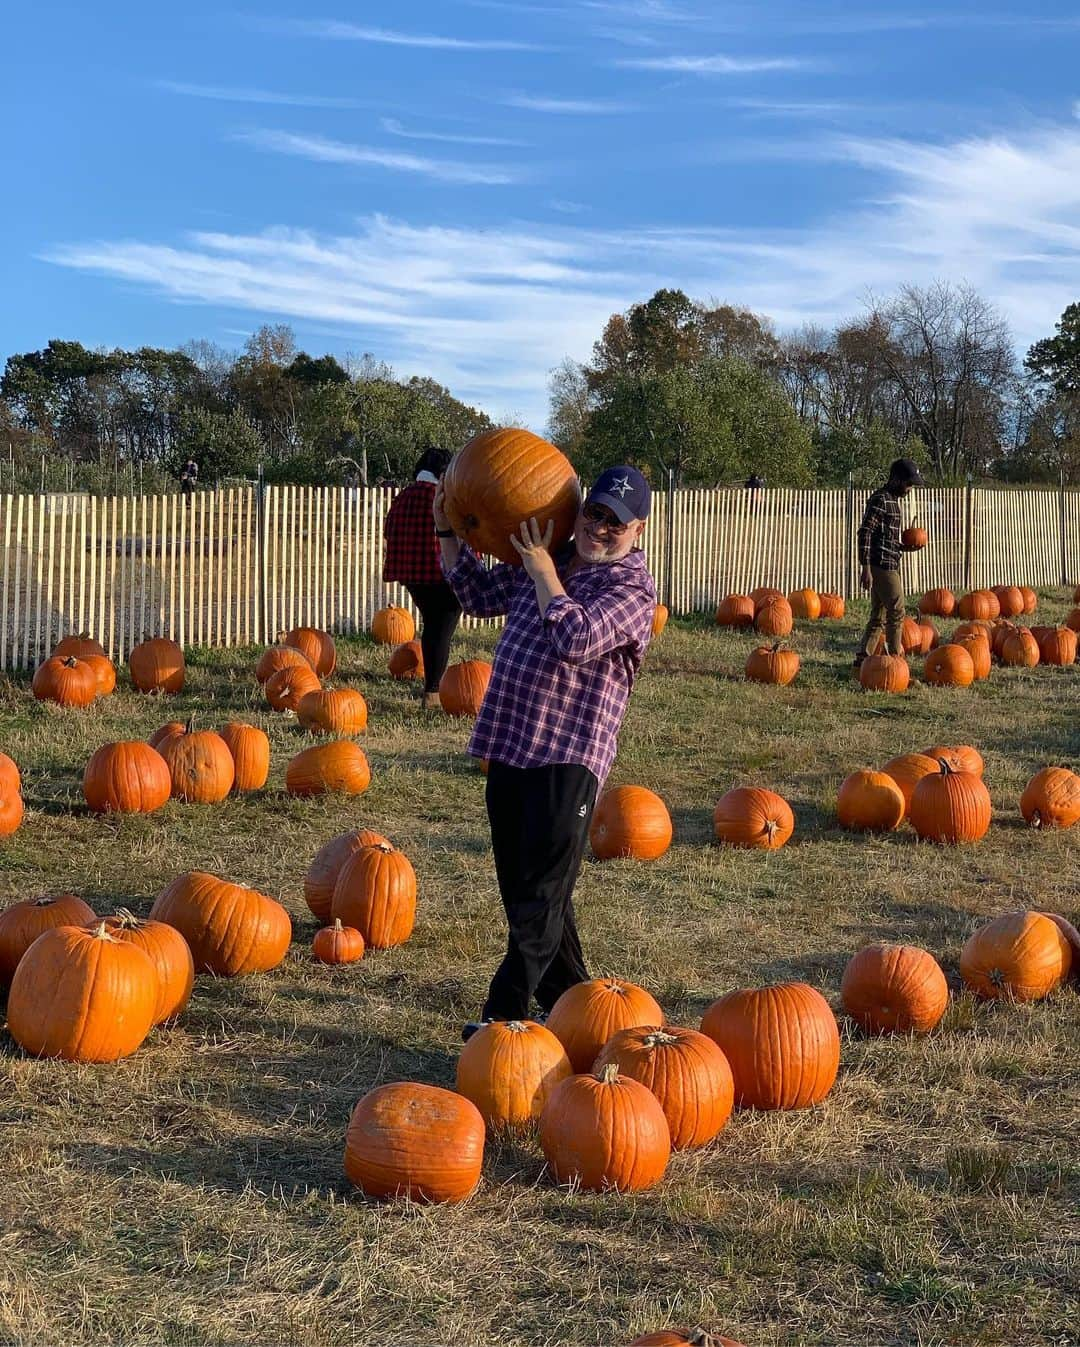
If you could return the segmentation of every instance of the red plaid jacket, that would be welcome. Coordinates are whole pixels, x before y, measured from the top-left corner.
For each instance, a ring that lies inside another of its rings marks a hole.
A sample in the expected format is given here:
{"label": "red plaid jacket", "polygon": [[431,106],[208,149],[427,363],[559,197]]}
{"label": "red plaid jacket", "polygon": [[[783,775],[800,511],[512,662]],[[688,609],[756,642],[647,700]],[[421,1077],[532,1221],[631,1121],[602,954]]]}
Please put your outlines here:
{"label": "red plaid jacket", "polygon": [[445,582],[440,562],[440,548],[435,534],[432,509],[436,488],[434,483],[417,481],[404,488],[392,501],[384,526],[386,549],[382,580],[411,584],[440,584]]}

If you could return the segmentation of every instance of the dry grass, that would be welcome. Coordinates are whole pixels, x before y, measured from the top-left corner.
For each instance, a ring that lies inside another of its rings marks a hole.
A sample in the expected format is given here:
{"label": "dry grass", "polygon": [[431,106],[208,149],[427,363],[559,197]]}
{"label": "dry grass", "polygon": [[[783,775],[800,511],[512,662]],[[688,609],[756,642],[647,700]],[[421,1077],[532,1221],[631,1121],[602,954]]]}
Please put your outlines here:
{"label": "dry grass", "polygon": [[[707,1151],[676,1157],[661,1187],[637,1197],[571,1195],[548,1184],[536,1142],[489,1142],[483,1187],[460,1208],[382,1207],[358,1199],[340,1173],[344,1130],[353,1102],[376,1083],[402,1077],[452,1084],[460,1023],[476,1012],[505,937],[486,837],[482,777],[462,753],[467,727],[420,715],[413,691],[384,677],[384,652],[362,642],[342,647],[343,674],[369,697],[372,789],[358,800],[293,801],[281,793],[286,759],[306,741],[298,727],[263,713],[249,677],[252,653],[193,652],[189,690],[168,708],[125,692],[86,713],[36,706],[22,681],[0,687],[4,748],[24,767],[29,818],[0,854],[0,898],[74,889],[102,913],[121,902],[142,913],[176,872],[201,865],[279,894],[294,916],[296,944],[273,974],[231,982],[200,977],[190,1010],[125,1063],[92,1069],[25,1059],[4,1036],[0,1104],[0,1340],[149,1343],[576,1344],[620,1343],[649,1327],[706,1322],[755,1347],[801,1346],[1054,1347],[1077,1342],[1078,998],[1066,991],[1037,1006],[978,1006],[958,995],[941,1030],[927,1041],[866,1041],[844,1030],[841,1077],[827,1102],[803,1114],[738,1116]],[[847,676],[854,620],[799,626],[803,673],[789,689],[750,687],[738,679],[750,640],[696,622],[672,623],[652,651],[632,703],[613,780],[649,784],[670,802],[677,842],[659,863],[586,863],[578,889],[579,922],[592,966],[648,985],[674,1022],[695,1023],[710,999],[736,986],[800,976],[835,1001],[846,957],[868,939],[920,942],[940,956],[953,983],[960,945],[979,918],[1021,905],[1077,913],[1078,833],[1038,836],[1023,830],[1016,801],[1037,766],[1080,758],[1080,670],[995,671],[992,682],[955,695],[916,687],[904,698],[864,697]],[[238,712],[271,730],[275,763],[268,792],[213,808],[171,805],[155,818],[108,821],[81,809],[81,768],[94,747],[194,709],[213,725]],[[974,742],[985,754],[996,822],[982,845],[957,850],[915,845],[912,835],[852,838],[833,825],[835,791],[846,772],[934,742]],[[420,921],[409,945],[337,971],[314,965],[301,876],[323,840],[358,823],[378,827],[408,851],[420,877]],[[775,855],[735,853],[709,846],[713,802],[735,781],[769,784],[791,799],[799,825],[793,843]],[[471,632],[459,648],[482,652],[492,636]],[[1043,598],[1052,615],[1065,609],[1060,594]]]}

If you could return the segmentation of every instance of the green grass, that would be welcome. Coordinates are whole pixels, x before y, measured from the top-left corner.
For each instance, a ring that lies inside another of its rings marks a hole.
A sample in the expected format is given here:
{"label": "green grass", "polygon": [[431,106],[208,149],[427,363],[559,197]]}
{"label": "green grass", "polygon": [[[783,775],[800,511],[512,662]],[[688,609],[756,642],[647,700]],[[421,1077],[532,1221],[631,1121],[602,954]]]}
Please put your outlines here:
{"label": "green grass", "polygon": [[[837,1003],[846,958],[875,938],[918,942],[938,955],[957,994],[942,1026],[929,1040],[863,1040],[842,1020],[841,1075],[823,1105],[797,1114],[738,1114],[710,1148],[675,1157],[661,1186],[640,1196],[574,1195],[550,1185],[536,1140],[489,1141],[482,1187],[466,1204],[444,1208],[369,1204],[348,1187],[341,1170],[344,1130],[356,1098],[381,1081],[412,1078],[452,1086],[461,1022],[475,1015],[506,938],[488,844],[482,777],[463,752],[468,726],[420,714],[415,691],[384,676],[385,652],[364,641],[340,645],[341,680],[360,685],[370,704],[371,789],[359,799],[292,800],[282,793],[286,759],[309,741],[295,724],[264,712],[250,675],[255,652],[191,651],[188,689],[168,705],[126,691],[81,714],[35,704],[24,679],[0,684],[4,748],[23,768],[28,814],[22,831],[0,848],[0,901],[71,889],[103,913],[122,903],[143,914],[177,872],[202,866],[279,896],[294,917],[294,947],[274,973],[232,981],[200,977],[188,1012],[124,1063],[97,1068],[25,1059],[5,1033],[0,1044],[0,1340],[149,1343],[618,1344],[649,1328],[705,1323],[751,1346],[1053,1347],[1075,1341],[1077,1238],[1080,1002],[1067,990],[1038,1005],[977,1005],[958,991],[958,950],[980,919],[1024,905],[1076,914],[1079,832],[1038,835],[1023,828],[1018,795],[1037,767],[1080,759],[1080,669],[995,670],[989,682],[959,693],[914,686],[901,698],[863,695],[849,676],[859,610],[844,623],[799,624],[803,672],[788,689],[747,686],[740,674],[752,638],[720,632],[704,620],[673,622],[650,651],[627,718],[612,782],[643,783],[665,796],[675,820],[676,843],[658,863],[586,862],[577,891],[579,922],[590,967],[647,985],[673,1021],[695,1025],[711,999],[738,986],[802,977]],[[81,769],[95,747],[196,710],[208,725],[240,714],[270,730],[274,762],[267,792],[212,808],[170,804],[153,818],[96,819],[81,806]],[[421,893],[417,929],[408,945],[333,971],[313,963],[301,880],[310,857],[330,835],[363,824],[384,832],[413,859]],[[957,850],[918,844],[908,828],[887,837],[852,837],[834,826],[835,792],[846,773],[935,742],[972,742],[983,752],[996,817],[982,844]],[[711,808],[734,783],[767,784],[790,799],[798,822],[793,842],[776,854],[731,852],[711,845]],[[475,631],[458,641],[458,656],[489,650],[493,634]],[[1044,596],[1039,616],[1065,613],[1060,593]]]}

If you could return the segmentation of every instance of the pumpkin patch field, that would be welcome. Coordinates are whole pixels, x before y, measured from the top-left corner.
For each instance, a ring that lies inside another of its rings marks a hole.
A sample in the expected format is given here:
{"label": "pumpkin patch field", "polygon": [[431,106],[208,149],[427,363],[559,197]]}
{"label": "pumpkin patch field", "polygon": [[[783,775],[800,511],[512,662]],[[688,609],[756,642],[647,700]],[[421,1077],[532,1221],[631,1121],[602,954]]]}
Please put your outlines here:
{"label": "pumpkin patch field", "polygon": [[[978,664],[957,644],[908,653],[909,679],[852,677],[851,658],[867,605],[857,600],[826,621],[801,592],[772,598],[767,620],[669,617],[645,657],[608,787],[627,787],[598,808],[574,903],[592,982],[566,993],[546,1027],[514,1025],[461,1045],[506,943],[484,807],[485,774],[464,752],[481,677],[444,712],[421,711],[417,681],[389,668],[408,627],[326,645],[317,632],[274,650],[158,650],[116,672],[64,653],[39,677],[0,677],[0,960],[6,1021],[0,1040],[0,1340],[33,1343],[557,1346],[725,1340],[751,1347],[1053,1347],[1080,1341],[1080,936],[1080,664],[1029,654],[1055,634],[975,641]],[[485,673],[497,633],[460,632],[451,658]],[[1065,623],[1072,595],[1041,590],[1036,622]]]}

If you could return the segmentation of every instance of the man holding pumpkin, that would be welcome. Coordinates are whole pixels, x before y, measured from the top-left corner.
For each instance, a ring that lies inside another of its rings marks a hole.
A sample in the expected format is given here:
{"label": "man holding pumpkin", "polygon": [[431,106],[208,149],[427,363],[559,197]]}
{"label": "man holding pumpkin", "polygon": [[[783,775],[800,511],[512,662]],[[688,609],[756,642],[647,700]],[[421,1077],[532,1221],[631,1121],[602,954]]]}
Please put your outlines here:
{"label": "man holding pumpkin", "polygon": [[869,619],[853,664],[856,671],[873,650],[884,628],[886,653],[893,655],[903,654],[901,633],[904,616],[905,597],[900,572],[900,553],[919,549],[903,545],[899,501],[908,495],[913,487],[925,485],[917,466],[911,459],[899,459],[891,463],[888,481],[869,496],[857,536],[861,587],[871,592],[871,609]]}
{"label": "man holding pumpkin", "polygon": [[511,542],[522,563],[486,569],[450,526],[441,485],[432,506],[445,576],[467,614],[482,617],[507,616],[495,653],[490,682],[467,751],[489,761],[486,798],[497,877],[509,928],[507,952],[493,978],[480,1021],[465,1025],[466,1040],[485,1021],[529,1018],[534,995],[545,1015],[565,989],[588,977],[576,928],[572,898],[597,793],[614,760],[618,733],[637,672],[651,635],[657,593],[639,544],[650,508],[650,486],[637,469],[622,465],[603,471],[579,509],[571,541],[552,551],[553,522],[523,521]]}

